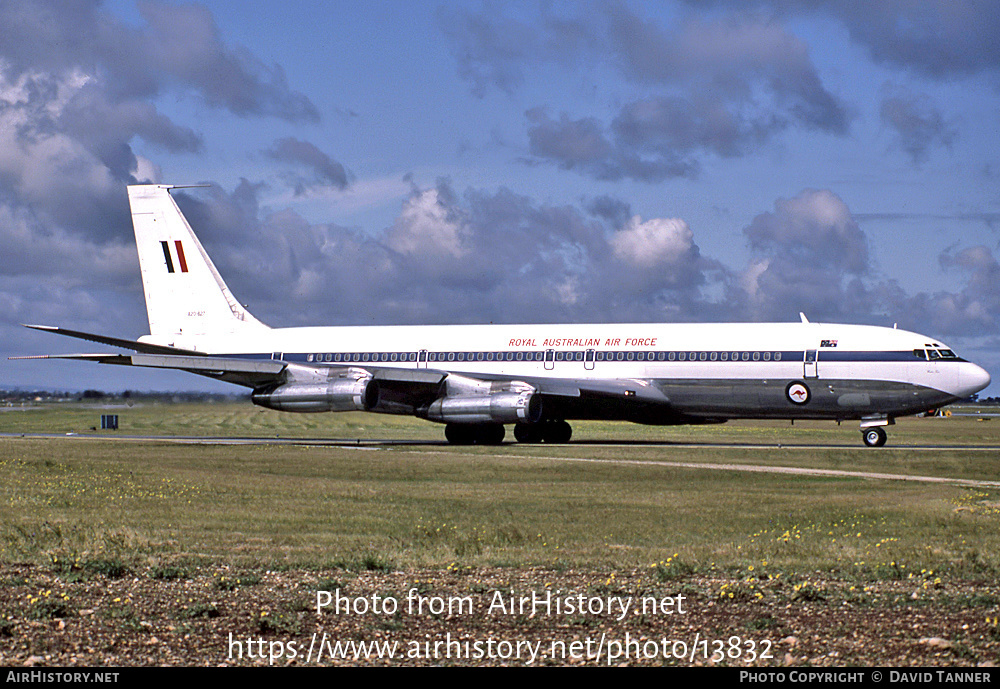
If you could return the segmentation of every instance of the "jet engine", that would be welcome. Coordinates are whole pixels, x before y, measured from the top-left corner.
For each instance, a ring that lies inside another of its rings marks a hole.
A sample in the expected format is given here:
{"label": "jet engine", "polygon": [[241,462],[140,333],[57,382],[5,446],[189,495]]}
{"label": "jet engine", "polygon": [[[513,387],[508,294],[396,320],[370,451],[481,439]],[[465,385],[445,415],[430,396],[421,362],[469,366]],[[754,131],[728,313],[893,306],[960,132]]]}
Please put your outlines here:
{"label": "jet engine", "polygon": [[297,412],[358,411],[367,411],[374,407],[378,400],[378,390],[370,376],[357,379],[340,379],[317,383],[286,383],[270,390],[254,392],[251,398],[254,404],[275,410]]}
{"label": "jet engine", "polygon": [[542,414],[542,399],[532,391],[518,391],[516,392],[501,392],[485,395],[444,396],[434,401],[427,409],[426,418],[439,422],[469,424],[497,423],[502,424],[540,421]]}

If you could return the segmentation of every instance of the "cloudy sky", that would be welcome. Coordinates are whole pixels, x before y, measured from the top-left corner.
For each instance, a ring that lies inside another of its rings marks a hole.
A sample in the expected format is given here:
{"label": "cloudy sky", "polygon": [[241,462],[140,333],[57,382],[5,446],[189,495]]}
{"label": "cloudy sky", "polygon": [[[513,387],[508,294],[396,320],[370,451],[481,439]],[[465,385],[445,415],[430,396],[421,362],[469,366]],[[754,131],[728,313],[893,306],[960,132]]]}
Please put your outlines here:
{"label": "cloudy sky", "polygon": [[20,0],[0,6],[0,388],[233,389],[191,376],[62,362],[7,362],[10,355],[97,350],[101,347],[23,329],[20,323],[42,323],[132,338],[148,332],[125,186],[139,181],[212,185],[176,196],[231,288],[256,316],[270,325],[647,321],[795,321],[802,310],[812,320],[898,325],[930,335],[984,365],[1000,382],[1000,3],[953,0],[719,0],[648,2],[219,2]]}

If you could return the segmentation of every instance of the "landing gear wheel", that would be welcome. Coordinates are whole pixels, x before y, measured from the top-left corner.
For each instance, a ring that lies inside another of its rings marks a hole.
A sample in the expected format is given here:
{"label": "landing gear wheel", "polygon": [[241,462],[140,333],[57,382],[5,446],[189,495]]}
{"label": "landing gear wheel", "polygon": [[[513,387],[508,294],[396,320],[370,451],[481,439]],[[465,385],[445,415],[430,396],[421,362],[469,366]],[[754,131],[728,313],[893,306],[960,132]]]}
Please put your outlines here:
{"label": "landing gear wheel", "polygon": [[880,427],[874,427],[863,430],[863,440],[866,446],[871,447],[881,447],[886,443],[887,435],[884,429]]}
{"label": "landing gear wheel", "polygon": [[473,440],[472,426],[465,424],[448,423],[445,427],[445,436],[449,443],[457,445],[467,445],[472,444]]}
{"label": "landing gear wheel", "polygon": [[572,427],[565,421],[551,421],[544,424],[542,431],[542,439],[547,443],[564,444],[569,442],[572,434]]}
{"label": "landing gear wheel", "polygon": [[457,445],[501,445],[505,436],[505,430],[503,425],[490,423],[484,424],[470,424],[448,423],[445,428],[445,436],[449,443]]}
{"label": "landing gear wheel", "polygon": [[542,431],[542,425],[535,423],[519,423],[514,426],[514,437],[520,443],[537,443],[541,442],[543,438]]}
{"label": "landing gear wheel", "polygon": [[502,445],[505,435],[505,427],[501,424],[485,424],[478,427],[477,438],[475,444],[492,445]]}

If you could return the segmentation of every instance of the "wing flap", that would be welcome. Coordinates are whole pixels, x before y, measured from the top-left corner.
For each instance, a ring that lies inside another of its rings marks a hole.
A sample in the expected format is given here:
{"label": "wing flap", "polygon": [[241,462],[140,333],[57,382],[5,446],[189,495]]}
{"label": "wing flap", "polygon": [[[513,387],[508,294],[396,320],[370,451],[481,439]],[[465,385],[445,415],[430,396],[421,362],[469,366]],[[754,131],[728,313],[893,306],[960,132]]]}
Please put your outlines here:
{"label": "wing flap", "polygon": [[408,369],[380,368],[374,374],[373,379],[388,383],[399,383],[403,384],[410,383],[416,386],[439,386],[449,374],[445,372],[431,369]]}
{"label": "wing flap", "polygon": [[430,369],[381,368],[374,371],[373,378],[378,387],[378,403],[374,411],[397,414],[412,414],[417,408],[426,406],[441,395],[444,381],[448,376],[447,372]]}
{"label": "wing flap", "polygon": [[287,364],[281,361],[236,359],[208,356],[189,356],[154,354],[135,354],[126,357],[131,360],[131,365],[153,368],[178,369],[249,387],[256,388],[283,380],[283,375]]}

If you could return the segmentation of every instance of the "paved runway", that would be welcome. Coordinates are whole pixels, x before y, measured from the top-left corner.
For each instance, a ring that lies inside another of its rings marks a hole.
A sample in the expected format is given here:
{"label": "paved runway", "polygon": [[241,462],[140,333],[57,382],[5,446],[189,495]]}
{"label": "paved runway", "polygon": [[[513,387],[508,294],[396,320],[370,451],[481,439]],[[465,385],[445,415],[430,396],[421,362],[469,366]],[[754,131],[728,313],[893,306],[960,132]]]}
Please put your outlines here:
{"label": "paved runway", "polygon": [[[445,440],[423,439],[331,438],[244,436],[176,436],[132,435],[115,433],[0,433],[0,438],[19,438],[157,442],[187,444],[222,445],[284,445],[358,447],[434,446],[457,449],[470,446],[455,446]],[[564,445],[528,444],[506,441],[501,447],[542,449],[552,447],[637,447],[747,449],[831,449],[864,450],[874,453],[890,451],[947,451],[1000,452],[1000,445],[980,445],[964,444],[942,445],[891,444],[881,448],[865,448],[859,443],[787,443],[705,442],[699,443],[653,440],[622,441],[618,440],[574,440]]]}

